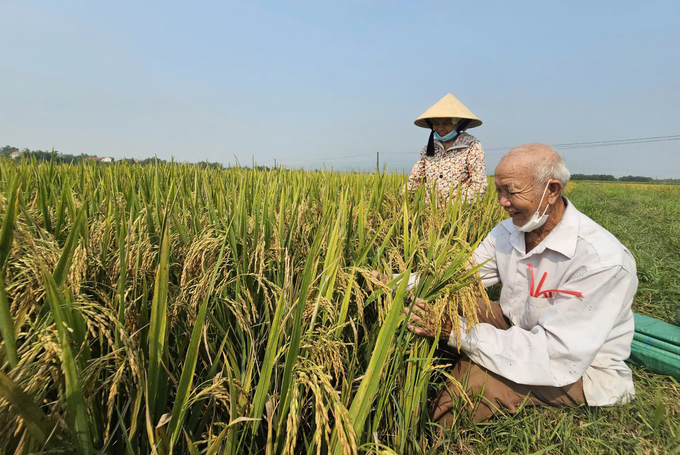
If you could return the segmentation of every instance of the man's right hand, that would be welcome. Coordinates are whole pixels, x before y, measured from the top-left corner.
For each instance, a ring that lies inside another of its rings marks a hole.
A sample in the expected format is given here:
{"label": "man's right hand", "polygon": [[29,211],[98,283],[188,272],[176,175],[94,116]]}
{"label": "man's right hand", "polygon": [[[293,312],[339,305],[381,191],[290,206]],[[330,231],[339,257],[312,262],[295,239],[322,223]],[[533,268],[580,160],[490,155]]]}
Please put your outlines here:
{"label": "man's right hand", "polygon": [[[415,298],[415,300],[410,306],[404,308],[404,314],[409,315],[410,313],[410,318],[407,324],[407,329],[416,335],[429,338],[434,338],[437,324],[434,316],[430,309],[431,304],[419,298]],[[441,329],[440,338],[444,340],[448,340],[452,330],[452,322],[445,313],[441,322]]]}
{"label": "man's right hand", "polygon": [[371,273],[373,277],[385,284],[390,283],[388,282],[392,279],[389,275],[385,274],[382,273],[377,270],[373,270]]}

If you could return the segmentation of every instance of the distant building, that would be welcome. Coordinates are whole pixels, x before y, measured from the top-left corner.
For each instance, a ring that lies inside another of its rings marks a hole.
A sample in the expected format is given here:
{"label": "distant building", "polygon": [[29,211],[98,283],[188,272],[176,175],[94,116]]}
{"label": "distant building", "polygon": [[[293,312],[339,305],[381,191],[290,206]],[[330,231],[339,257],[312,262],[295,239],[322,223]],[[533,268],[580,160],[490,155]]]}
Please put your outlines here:
{"label": "distant building", "polygon": [[22,152],[16,151],[11,153],[10,156],[13,159],[18,159],[21,155]]}
{"label": "distant building", "polygon": [[88,156],[90,157],[85,157],[86,160],[96,161],[104,163],[110,163],[115,161],[113,157],[100,157]]}

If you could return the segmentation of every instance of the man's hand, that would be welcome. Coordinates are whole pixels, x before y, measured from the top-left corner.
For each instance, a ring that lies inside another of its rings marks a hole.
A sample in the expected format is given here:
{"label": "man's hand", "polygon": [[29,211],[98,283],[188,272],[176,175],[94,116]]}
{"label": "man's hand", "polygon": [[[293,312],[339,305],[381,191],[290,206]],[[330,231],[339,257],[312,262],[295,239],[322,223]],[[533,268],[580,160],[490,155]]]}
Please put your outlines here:
{"label": "man's hand", "polygon": [[[435,316],[428,307],[429,305],[426,301],[416,298],[414,303],[410,307],[404,309],[404,313],[411,315],[406,328],[416,335],[423,337],[434,338],[436,329],[436,321]],[[440,339],[448,341],[452,330],[452,324],[448,316],[445,313],[442,317]]]}
{"label": "man's hand", "polygon": [[374,278],[375,278],[384,284],[387,284],[391,279],[390,275],[384,274],[382,273],[377,270],[373,270],[371,273]]}

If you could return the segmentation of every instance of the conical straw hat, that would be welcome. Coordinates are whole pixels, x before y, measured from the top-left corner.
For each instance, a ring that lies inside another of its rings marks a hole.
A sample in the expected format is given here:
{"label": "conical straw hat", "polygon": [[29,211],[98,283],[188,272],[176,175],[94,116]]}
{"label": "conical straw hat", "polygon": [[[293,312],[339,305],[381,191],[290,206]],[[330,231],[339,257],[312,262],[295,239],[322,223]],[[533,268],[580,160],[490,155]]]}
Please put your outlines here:
{"label": "conical straw hat", "polygon": [[471,121],[466,129],[478,127],[483,122],[477,117],[464,105],[455,97],[451,94],[448,94],[440,100],[415,120],[414,125],[425,128],[430,128],[427,123],[427,119],[440,118],[452,118],[456,122],[460,119],[470,119]]}

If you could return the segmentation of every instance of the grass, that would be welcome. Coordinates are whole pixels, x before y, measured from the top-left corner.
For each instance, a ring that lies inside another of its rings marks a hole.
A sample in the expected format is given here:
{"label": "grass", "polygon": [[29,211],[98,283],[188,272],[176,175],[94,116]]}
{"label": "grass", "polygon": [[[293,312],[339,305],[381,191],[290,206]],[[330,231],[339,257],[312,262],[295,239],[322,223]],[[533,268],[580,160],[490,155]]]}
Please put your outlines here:
{"label": "grass", "polygon": [[[638,401],[615,409],[526,409],[515,415],[474,426],[464,414],[449,434],[431,426],[426,411],[427,398],[444,380],[436,344],[414,338],[402,324],[403,286],[393,293],[369,274],[374,267],[385,272],[424,271],[416,294],[457,318],[459,307],[470,320],[477,296],[487,295],[467,270],[472,248],[503,217],[492,190],[475,205],[426,203],[422,189],[414,198],[403,196],[405,176],[246,169],[216,170],[173,164],[142,167],[121,163],[109,166],[0,161],[0,265],[4,282],[0,282],[0,440],[3,453],[203,453],[439,453],[446,449],[465,453],[632,452],[671,453],[680,451],[678,382],[634,369]],[[620,237],[637,258],[642,285],[634,309],[668,320],[677,306],[677,240],[671,236],[679,216],[676,193],[657,187],[580,183],[571,186],[570,198],[577,206]]]}

